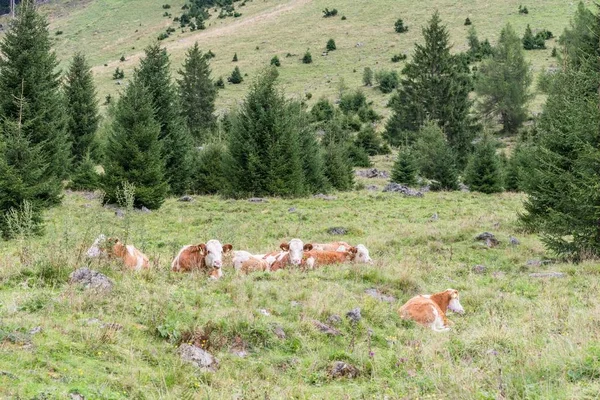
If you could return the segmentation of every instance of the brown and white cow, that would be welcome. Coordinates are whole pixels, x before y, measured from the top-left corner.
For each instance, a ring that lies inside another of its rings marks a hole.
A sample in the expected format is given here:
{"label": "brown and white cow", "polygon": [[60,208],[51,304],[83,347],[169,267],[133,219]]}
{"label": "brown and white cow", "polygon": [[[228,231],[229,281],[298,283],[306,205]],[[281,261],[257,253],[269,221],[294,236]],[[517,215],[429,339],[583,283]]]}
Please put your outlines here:
{"label": "brown and white cow", "polygon": [[459,294],[457,290],[452,289],[448,289],[442,292],[431,295],[421,295],[413,297],[398,310],[400,317],[407,320],[412,320],[437,332],[448,331],[453,323],[445,316],[448,309],[459,314],[463,314],[464,310],[459,300]]}
{"label": "brown and white cow", "polygon": [[179,272],[188,272],[197,269],[204,270],[210,273],[211,278],[218,279],[223,275],[222,271],[223,261],[223,255],[233,249],[231,244],[221,245],[220,241],[212,239],[207,242],[196,245],[188,245],[183,247],[173,261],[171,265],[172,271]]}
{"label": "brown and white cow", "polygon": [[234,255],[232,260],[234,267],[236,271],[240,271],[246,273],[257,271],[269,271],[272,263],[275,259],[262,259],[266,256],[263,254],[254,255],[247,251],[239,250],[241,251],[234,251]]}
{"label": "brown and white cow", "polygon": [[344,252],[348,252],[352,250],[352,249],[356,249],[355,255],[353,261],[357,263],[372,263],[373,261],[370,257],[369,252],[365,245],[359,244],[355,247],[352,246],[345,242],[341,241],[325,243],[313,243],[313,250],[331,251]]}
{"label": "brown and white cow", "polygon": [[134,270],[149,269],[150,267],[148,257],[132,245],[125,245],[117,238],[108,238],[107,242],[109,246],[107,250],[109,257],[116,257],[121,259],[126,267]]}
{"label": "brown and white cow", "polygon": [[353,247],[350,247],[349,251],[331,251],[313,250],[304,252],[304,258],[302,264],[307,266],[311,269],[320,266],[325,265],[342,264],[340,263],[350,262],[354,260],[356,256],[357,248]]}
{"label": "brown and white cow", "polygon": [[281,243],[280,247],[283,252],[287,252],[287,255],[282,255],[281,259],[286,258],[288,263],[292,265],[299,266],[302,262],[304,251],[309,251],[313,249],[313,245],[309,243],[304,244],[302,240],[296,238],[291,240],[287,243]]}

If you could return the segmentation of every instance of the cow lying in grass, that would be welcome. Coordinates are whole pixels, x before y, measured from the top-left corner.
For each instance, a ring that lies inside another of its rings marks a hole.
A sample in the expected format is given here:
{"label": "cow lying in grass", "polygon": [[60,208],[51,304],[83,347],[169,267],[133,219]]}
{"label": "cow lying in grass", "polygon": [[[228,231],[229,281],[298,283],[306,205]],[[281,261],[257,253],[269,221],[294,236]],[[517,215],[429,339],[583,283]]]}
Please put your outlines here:
{"label": "cow lying in grass", "polygon": [[437,332],[448,331],[453,323],[446,318],[446,311],[449,309],[454,312],[461,314],[465,312],[459,301],[459,294],[457,290],[452,289],[448,289],[442,292],[431,295],[421,295],[413,297],[401,307],[398,311],[401,318],[407,320],[412,320]]}
{"label": "cow lying in grass", "polygon": [[107,249],[108,256],[111,258],[115,257],[121,259],[126,267],[135,270],[146,269],[150,268],[148,257],[132,245],[125,245],[117,238],[110,238],[106,240],[108,246]]}
{"label": "cow lying in grass", "polygon": [[302,240],[296,238],[287,243],[281,243],[280,246],[281,251],[269,253],[262,257],[270,263],[270,270],[274,271],[285,268],[287,265],[300,266],[303,260],[304,254],[305,251],[309,251],[313,248],[312,244],[304,244]]}
{"label": "cow lying in grass", "polygon": [[363,244],[359,244],[355,247],[352,246],[345,242],[339,241],[338,242],[324,243],[323,244],[317,243],[313,243],[313,250],[324,251],[346,252],[350,252],[354,253],[353,261],[357,263],[372,263],[373,261],[370,257],[368,249]]}
{"label": "cow lying in grass", "polygon": [[250,253],[246,251],[234,251],[233,264],[236,271],[247,273],[251,272],[260,271],[271,271],[271,266],[275,260],[275,257],[262,254],[256,255]]}
{"label": "cow lying in grass", "polygon": [[212,239],[207,242],[196,245],[188,245],[183,247],[173,261],[171,265],[172,271],[179,272],[189,272],[195,269],[203,270],[209,273],[211,278],[218,279],[223,275],[222,270],[223,261],[222,259],[224,254],[232,250],[232,244],[221,245],[220,241]]}
{"label": "cow lying in grass", "polygon": [[352,262],[355,258],[357,251],[357,247],[350,247],[349,251],[329,251],[313,250],[304,252],[304,258],[301,265],[313,269],[318,266],[339,264],[347,262]]}

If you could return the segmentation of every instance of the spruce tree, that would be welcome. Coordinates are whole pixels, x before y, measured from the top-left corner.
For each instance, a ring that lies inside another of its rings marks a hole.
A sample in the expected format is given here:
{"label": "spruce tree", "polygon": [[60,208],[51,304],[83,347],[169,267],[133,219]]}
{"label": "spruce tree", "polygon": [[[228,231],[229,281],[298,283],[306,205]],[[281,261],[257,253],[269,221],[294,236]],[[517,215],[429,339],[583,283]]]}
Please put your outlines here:
{"label": "spruce tree", "polygon": [[363,73],[363,84],[366,86],[372,86],[373,84],[373,72],[370,67],[365,67]]}
{"label": "spruce tree", "polygon": [[243,80],[242,74],[241,73],[239,67],[236,66],[232,72],[231,76],[228,79],[229,82],[233,84],[238,84],[242,82]]}
{"label": "spruce tree", "polygon": [[118,201],[118,193],[125,181],[135,185],[135,206],[140,207],[144,206],[150,209],[156,209],[160,207],[166,198],[169,187],[165,175],[165,164],[162,154],[162,143],[159,138],[161,129],[160,125],[155,118],[155,111],[152,105],[152,96],[139,79],[130,83],[116,105],[115,112],[107,145],[102,186],[106,194],[104,201],[113,203]]}
{"label": "spruce tree", "polygon": [[352,189],[354,184],[354,175],[352,165],[349,161],[348,146],[341,143],[330,142],[325,148],[325,174],[330,184],[336,189],[342,191],[347,191]]}
{"label": "spruce tree", "polygon": [[528,91],[532,81],[532,74],[530,70],[530,64],[525,60],[519,37],[509,24],[502,29],[499,40],[492,57],[484,61],[479,70],[480,71],[475,88],[478,95],[481,99],[478,105],[480,111],[484,117],[499,117],[503,125],[504,133],[515,133],[526,119],[527,105],[532,96]]}
{"label": "spruce tree", "polygon": [[484,193],[495,193],[503,191],[503,180],[502,167],[499,156],[496,153],[496,148],[494,142],[490,136],[486,134],[481,139],[476,145],[474,151],[469,160],[465,173],[465,182],[469,187],[471,191],[476,191]]}
{"label": "spruce tree", "polygon": [[16,104],[20,114],[16,121],[4,119],[0,127],[0,233],[8,239],[16,232],[11,232],[7,224],[6,215],[12,210],[18,214],[20,218],[26,217],[24,214],[26,201],[31,207],[31,219],[28,223],[32,231],[24,233],[40,233],[42,228],[42,211],[47,208],[60,203],[62,186],[58,178],[47,172],[50,168],[48,157],[42,144],[37,144],[30,141],[26,133],[30,127],[26,124],[33,124],[37,122],[30,119],[23,123],[20,117],[26,108],[22,96]]}
{"label": "spruce tree", "polygon": [[145,57],[140,62],[139,69],[135,70],[134,81],[138,80],[149,92],[155,114],[155,120],[159,123],[161,132],[159,138],[162,144],[162,157],[165,161],[165,175],[169,184],[171,192],[177,195],[181,195],[189,189],[191,182],[193,142],[182,114],[182,110],[176,88],[172,81],[170,73],[170,63],[168,53],[158,43],[148,46],[145,50]]}
{"label": "spruce tree", "polygon": [[89,153],[84,156],[83,160],[79,162],[71,176],[71,180],[68,185],[69,188],[73,190],[81,190],[92,191],[100,187],[100,176],[96,170],[96,165]]}
{"label": "spruce tree", "polygon": [[[42,145],[42,151],[50,167],[44,169],[47,178],[65,178],[70,167],[70,145],[67,138],[63,100],[60,91],[60,75],[57,71],[58,63],[55,53],[52,51],[46,18],[37,11],[33,0],[25,0],[19,5],[17,18],[12,21],[0,44],[0,117],[13,121],[20,120],[23,135],[33,145]],[[20,110],[14,99],[24,98],[25,105],[20,116]]]}
{"label": "spruce tree", "polygon": [[419,132],[419,137],[414,146],[415,155],[420,175],[428,179],[432,180],[431,190],[458,190],[458,175],[456,165],[455,157],[452,149],[449,145],[443,132],[439,126],[434,121],[427,121]]}
{"label": "spruce tree", "polygon": [[91,155],[95,160],[98,157],[95,137],[99,122],[98,105],[96,97],[96,91],[91,70],[83,54],[79,53],[74,55],[65,79],[64,90],[64,94],[66,105],[67,119],[67,130],[72,146],[72,157],[75,164],[82,162],[86,155]]}
{"label": "spruce tree", "polygon": [[[598,41],[600,37],[600,25],[597,21],[598,16],[587,9],[584,3],[580,1],[576,11],[570,23],[570,27],[565,29],[563,34],[560,35],[559,42],[566,57],[566,61],[574,67],[579,68],[591,55],[600,56],[600,46],[598,46]],[[556,54],[556,49],[554,49],[552,54]]]}
{"label": "spruce tree", "polygon": [[200,194],[215,194],[221,191],[227,184],[227,179],[225,169],[227,162],[227,151],[226,146],[222,143],[210,143],[202,147],[204,148],[196,154],[193,187],[194,192]]}
{"label": "spruce tree", "polygon": [[408,186],[415,186],[417,183],[417,170],[418,170],[415,158],[413,152],[410,147],[403,146],[400,150],[391,172],[391,181]]}
{"label": "spruce tree", "polygon": [[199,48],[197,41],[193,47],[188,50],[182,69],[178,71],[181,78],[177,80],[181,102],[181,110],[191,134],[198,142],[203,143],[206,139],[209,132],[215,128],[216,119],[213,114],[215,109],[215,102],[217,90],[210,76],[211,72],[208,63],[208,59]]}
{"label": "spruce tree", "polygon": [[228,140],[230,159],[227,169],[229,187],[228,194],[234,197],[276,195],[290,197],[295,197],[307,194],[311,190],[307,184],[310,178],[305,176],[302,149],[301,133],[303,129],[299,122],[301,109],[295,104],[287,101],[276,86],[277,70],[272,67],[263,72],[252,85],[245,99],[233,120]]}
{"label": "spruce tree", "polygon": [[332,51],[336,50],[336,45],[334,39],[329,39],[327,42],[326,47],[326,51]]}
{"label": "spruce tree", "polygon": [[456,153],[459,165],[463,166],[470,151],[475,130],[474,121],[470,115],[471,101],[468,96],[472,85],[469,71],[467,66],[450,53],[449,35],[446,27],[442,24],[438,13],[436,11],[423,31],[425,43],[416,45],[413,58],[403,69],[403,78],[397,93],[390,102],[392,114],[386,125],[385,136],[392,145],[398,145],[415,137],[409,133],[417,132],[427,118],[435,120],[446,134],[449,144]]}

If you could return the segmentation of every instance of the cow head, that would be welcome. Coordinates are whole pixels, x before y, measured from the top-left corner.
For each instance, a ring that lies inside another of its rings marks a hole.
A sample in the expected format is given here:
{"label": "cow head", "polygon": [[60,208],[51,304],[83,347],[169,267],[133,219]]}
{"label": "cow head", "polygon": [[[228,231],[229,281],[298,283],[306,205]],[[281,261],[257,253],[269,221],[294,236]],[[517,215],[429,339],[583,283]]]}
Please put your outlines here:
{"label": "cow head", "polygon": [[446,292],[448,295],[450,300],[448,304],[448,309],[456,313],[463,314],[464,310],[459,300],[459,294],[457,290],[453,289],[447,289]]}
{"label": "cow head", "polygon": [[232,245],[230,244],[221,245],[220,241],[212,239],[205,244],[198,245],[203,247],[203,252],[205,259],[205,265],[210,268],[221,268],[223,264],[222,255],[232,250]]}
{"label": "cow head", "polygon": [[294,265],[300,265],[302,261],[304,251],[309,251],[313,248],[312,244],[305,244],[299,239],[293,239],[288,243],[281,243],[280,248],[285,251],[289,252],[290,263]]}
{"label": "cow head", "polygon": [[355,259],[354,257],[355,262],[360,263],[371,263],[374,261],[370,258],[368,249],[363,244],[359,244],[353,249],[357,250],[355,252]]}
{"label": "cow head", "polygon": [[111,254],[118,257],[122,257],[125,256],[126,250],[126,246],[117,238],[111,237],[106,240],[106,246],[107,244],[109,254]]}

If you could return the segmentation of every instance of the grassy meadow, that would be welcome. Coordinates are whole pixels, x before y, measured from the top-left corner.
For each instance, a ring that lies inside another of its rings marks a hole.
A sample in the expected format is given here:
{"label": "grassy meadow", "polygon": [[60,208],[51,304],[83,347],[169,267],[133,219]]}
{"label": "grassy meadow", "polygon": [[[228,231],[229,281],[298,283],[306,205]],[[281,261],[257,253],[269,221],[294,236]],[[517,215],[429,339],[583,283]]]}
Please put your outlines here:
{"label": "grassy meadow", "polygon": [[[88,399],[337,399],[348,398],[404,399],[447,398],[480,399],[595,399],[600,391],[599,307],[597,303],[599,265],[594,263],[527,266],[528,259],[544,259],[545,253],[538,237],[520,231],[516,220],[524,197],[518,194],[426,193],[422,199],[366,190],[336,194],[337,200],[307,199],[269,199],[268,204],[200,196],[191,204],[170,199],[159,211],[146,214],[135,210],[121,219],[89,193],[66,193],[63,205],[48,212],[45,236],[0,243],[0,398],[61,399],[76,392]],[[291,270],[237,276],[228,260],[223,280],[211,281],[204,275],[170,273],[170,262],[180,246],[216,238],[237,248],[259,253],[276,249],[281,241],[301,237],[305,242],[340,240],[368,245],[375,264],[334,266],[306,272]],[[448,316],[456,324],[449,333],[437,333],[400,320],[396,311],[411,295],[443,291],[449,287],[459,289],[466,314]],[[150,256],[153,267],[150,272],[134,273],[106,261],[87,261],[81,256],[100,232],[126,238]],[[180,360],[176,349],[183,340],[194,342],[202,336],[204,346],[220,360],[218,372],[201,372]],[[108,275],[116,283],[111,294],[93,294],[67,283],[72,270],[87,265]],[[345,361],[361,371],[357,378],[332,378],[328,372],[335,361]],[[313,319],[326,323],[331,315],[340,315],[339,336],[328,336],[314,327]],[[491,249],[473,239],[482,231],[492,231],[502,243]],[[566,273],[563,278],[531,278],[529,273],[549,270]],[[369,296],[364,290],[373,288],[397,299],[388,303]],[[363,319],[354,327],[344,315],[359,306]],[[330,236],[326,229],[341,226],[349,230],[345,236]],[[277,327],[286,332],[284,340],[273,334]],[[509,244],[511,234],[521,240],[518,246]],[[474,265],[485,265],[484,273],[473,272]],[[380,184],[384,181],[362,179],[363,184]],[[235,354],[243,349],[245,358]]]}
{"label": "grassy meadow", "polygon": [[[219,114],[234,107],[246,93],[249,83],[275,54],[281,59],[280,80],[288,96],[303,99],[310,93],[309,105],[322,97],[338,99],[340,87],[356,88],[362,86],[363,68],[400,70],[405,62],[391,63],[391,57],[396,54],[412,54],[415,42],[422,42],[421,29],[437,8],[448,27],[455,51],[467,49],[465,18],[470,18],[481,39],[488,38],[494,44],[503,25],[509,21],[520,35],[529,23],[534,30],[548,29],[558,37],[566,27],[577,6],[577,1],[549,0],[527,4],[529,15],[520,15],[517,10],[522,1],[513,0],[490,2],[485,0],[418,2],[407,0],[379,0],[367,2],[355,0],[250,0],[241,8],[241,2],[234,3],[242,17],[219,19],[214,11],[204,30],[191,32],[186,28],[184,33],[164,12],[179,16],[185,0],[56,0],[41,6],[49,17],[56,50],[64,69],[76,50],[86,54],[94,68],[99,97],[103,101],[107,94],[118,95],[120,88],[112,78],[115,67],[123,68],[127,80],[143,53],[143,49],[170,26],[178,29],[163,43],[171,55],[174,72],[181,65],[187,49],[197,40],[204,51],[212,50],[217,56],[210,61],[214,78],[229,76],[236,64],[247,77],[241,85],[226,84],[225,90],[218,91],[217,110]],[[556,44],[554,39],[547,42],[547,49],[526,52],[536,75],[557,62],[549,55]],[[388,96],[382,94],[376,89],[364,88],[376,109],[385,115]],[[410,30],[402,34],[395,33],[393,27],[397,18],[402,18]],[[326,56],[321,55],[329,38],[336,40],[337,49]],[[313,63],[305,66],[300,60],[307,48],[312,52]],[[323,18],[321,11],[326,8],[339,10],[337,17]],[[544,97],[539,96],[532,104],[532,110],[539,111]],[[237,51],[239,61],[233,64],[232,57]],[[170,10],[163,9],[162,4],[171,4]],[[592,0],[584,0],[588,6],[592,6]],[[123,62],[118,61],[122,55],[127,59]],[[62,35],[53,35],[62,30]]]}

